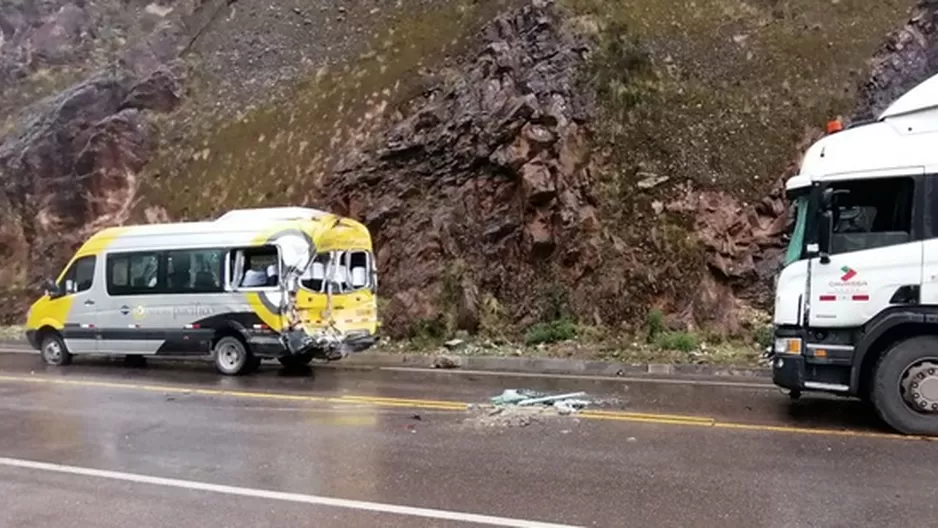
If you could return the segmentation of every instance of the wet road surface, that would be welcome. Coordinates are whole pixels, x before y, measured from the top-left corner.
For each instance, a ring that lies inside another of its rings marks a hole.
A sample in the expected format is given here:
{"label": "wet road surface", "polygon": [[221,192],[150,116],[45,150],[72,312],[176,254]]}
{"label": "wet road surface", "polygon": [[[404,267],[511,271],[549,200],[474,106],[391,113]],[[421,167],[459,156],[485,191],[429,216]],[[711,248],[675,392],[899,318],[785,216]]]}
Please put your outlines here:
{"label": "wet road surface", "polygon": [[[80,358],[70,368],[46,368],[36,355],[0,353],[0,526],[280,526],[536,526],[540,523],[575,526],[837,526],[931,525],[938,510],[938,474],[932,468],[938,443],[892,435],[858,402],[816,396],[793,403],[771,386],[707,381],[703,384],[494,376],[456,372],[318,368],[290,373],[268,364],[257,374],[239,379],[217,375],[208,364],[151,361],[147,368],[127,368],[118,361]],[[587,391],[599,404],[577,415],[495,415],[468,405],[484,403],[504,389],[521,387],[549,391]]]}

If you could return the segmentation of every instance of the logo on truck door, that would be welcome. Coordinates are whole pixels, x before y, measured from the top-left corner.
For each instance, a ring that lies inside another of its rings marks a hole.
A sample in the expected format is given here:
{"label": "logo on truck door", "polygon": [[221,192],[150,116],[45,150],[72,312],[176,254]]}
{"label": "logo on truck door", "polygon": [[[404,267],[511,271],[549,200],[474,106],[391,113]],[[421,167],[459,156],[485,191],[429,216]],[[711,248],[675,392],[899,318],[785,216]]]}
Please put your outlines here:
{"label": "logo on truck door", "polygon": [[857,272],[848,266],[843,266],[840,270],[844,273],[841,277],[840,280],[844,282],[848,281],[858,274]]}
{"label": "logo on truck door", "polygon": [[[828,284],[829,290],[819,296],[818,300],[822,302],[847,301],[860,302],[865,302],[870,300],[867,281],[861,279],[857,280],[859,273],[851,267],[844,265],[839,269],[843,274],[839,277],[839,281],[831,280]],[[832,319],[837,317],[833,315],[825,316]]]}

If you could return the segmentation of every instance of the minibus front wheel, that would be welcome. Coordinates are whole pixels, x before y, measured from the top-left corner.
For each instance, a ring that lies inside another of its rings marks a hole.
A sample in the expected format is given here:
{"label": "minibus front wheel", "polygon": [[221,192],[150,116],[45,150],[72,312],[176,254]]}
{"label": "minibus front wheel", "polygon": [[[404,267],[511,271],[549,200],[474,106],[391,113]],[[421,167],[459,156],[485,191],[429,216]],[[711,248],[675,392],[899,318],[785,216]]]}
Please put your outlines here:
{"label": "minibus front wheel", "polygon": [[64,366],[70,364],[72,359],[72,355],[68,350],[62,338],[55,332],[45,332],[41,339],[40,350],[42,358],[48,365],[55,366]]}

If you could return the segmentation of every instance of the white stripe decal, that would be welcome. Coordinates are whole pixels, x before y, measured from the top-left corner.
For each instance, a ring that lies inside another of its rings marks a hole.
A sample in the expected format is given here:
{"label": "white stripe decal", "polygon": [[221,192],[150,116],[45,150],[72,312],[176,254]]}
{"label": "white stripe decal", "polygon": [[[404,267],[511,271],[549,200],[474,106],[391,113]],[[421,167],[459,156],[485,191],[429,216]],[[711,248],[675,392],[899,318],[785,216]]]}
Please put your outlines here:
{"label": "white stripe decal", "polygon": [[573,528],[572,525],[553,524],[526,520],[458,512],[334,498],[223,485],[88,468],[0,457],[0,465],[12,467],[77,475],[146,484],[226,494],[350,509],[425,518],[449,520],[496,526],[523,528]]}

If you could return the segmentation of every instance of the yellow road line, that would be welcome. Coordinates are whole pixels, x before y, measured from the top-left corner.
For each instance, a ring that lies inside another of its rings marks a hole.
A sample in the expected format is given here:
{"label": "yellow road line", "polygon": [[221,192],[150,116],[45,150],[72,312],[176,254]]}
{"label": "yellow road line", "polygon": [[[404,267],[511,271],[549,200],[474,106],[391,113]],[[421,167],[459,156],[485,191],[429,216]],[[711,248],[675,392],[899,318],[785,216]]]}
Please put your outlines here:
{"label": "yellow road line", "polygon": [[366,400],[370,402],[382,401],[383,402],[405,403],[424,404],[428,404],[448,406],[460,406],[464,409],[468,404],[463,402],[416,399],[386,398],[384,397],[359,396],[347,395],[342,397],[343,400],[355,401],[356,400]]}
{"label": "yellow road line", "polygon": [[[0,382],[64,385],[68,386],[133,390],[152,392],[193,394],[200,395],[315,403],[329,403],[349,405],[369,405],[381,407],[400,407],[452,411],[466,411],[470,404],[462,402],[348,395],[340,396],[316,396],[299,394],[201,388],[172,385],[141,384],[99,381],[87,379],[68,379],[37,376],[22,376],[0,375]],[[887,433],[803,427],[795,426],[722,422],[712,417],[702,416],[591,410],[584,410],[576,415],[586,419],[669,425],[692,426],[716,429],[848,437],[911,440],[936,440],[933,438]]]}
{"label": "yellow road line", "polygon": [[609,417],[625,417],[639,419],[649,419],[671,421],[678,421],[682,422],[687,421],[698,422],[706,424],[712,424],[715,419],[708,417],[685,415],[661,414],[612,411],[587,410],[580,413],[578,415],[594,418],[601,419]]}
{"label": "yellow road line", "polygon": [[240,398],[323,403],[336,403],[350,405],[366,405],[393,407],[406,407],[426,409],[463,411],[467,408],[467,404],[454,402],[449,403],[417,400],[397,400],[389,398],[372,398],[364,396],[351,396],[331,397],[278,393],[197,388],[181,386],[104,382],[89,380],[62,379],[42,377],[8,376],[0,375],[0,381],[42,384],[66,385],[70,386],[137,390],[149,392],[196,394],[196,395],[236,397]]}
{"label": "yellow road line", "polygon": [[624,416],[630,413],[623,413],[623,415],[592,415],[588,412],[581,412],[581,416],[592,419],[646,423],[668,425],[681,425],[702,427],[715,429],[740,430],[763,432],[771,432],[864,438],[877,438],[907,440],[922,440],[935,441],[937,438],[870,431],[861,431],[779,425],[738,423],[732,422],[722,422],[712,418],[699,417],[694,419],[662,418],[635,416]]}

